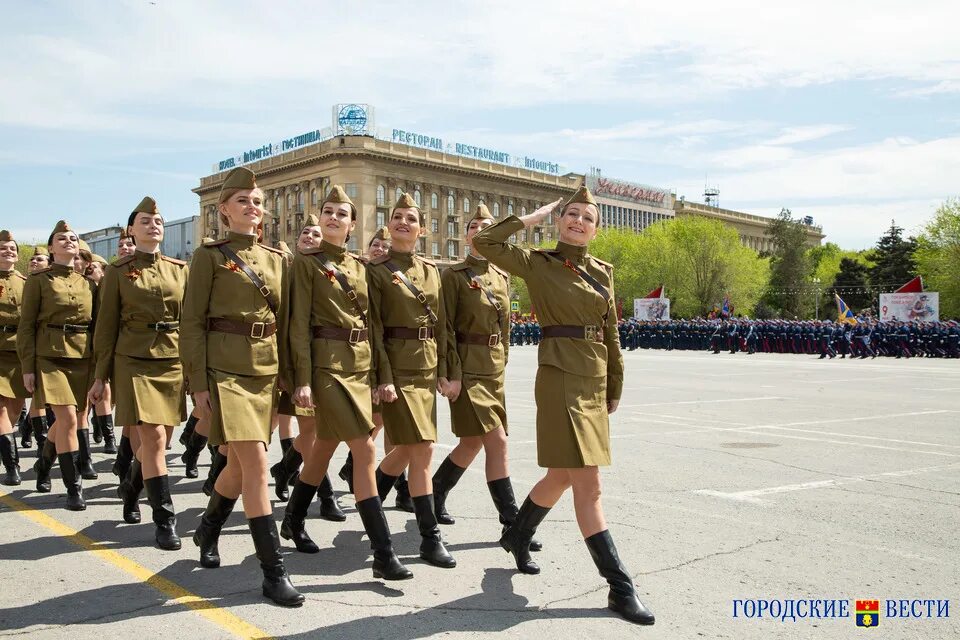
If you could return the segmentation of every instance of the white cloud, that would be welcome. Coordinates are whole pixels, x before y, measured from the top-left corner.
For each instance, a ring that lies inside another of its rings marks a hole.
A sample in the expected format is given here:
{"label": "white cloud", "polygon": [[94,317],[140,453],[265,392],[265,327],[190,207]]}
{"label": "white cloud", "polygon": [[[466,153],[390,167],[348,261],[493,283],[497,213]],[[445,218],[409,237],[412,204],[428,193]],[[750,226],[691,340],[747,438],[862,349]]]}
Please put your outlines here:
{"label": "white cloud", "polygon": [[771,140],[767,141],[767,145],[786,145],[802,143],[820,139],[839,133],[851,130],[853,128],[847,125],[825,124],[821,125],[817,125],[797,127],[786,127],[779,136]]}

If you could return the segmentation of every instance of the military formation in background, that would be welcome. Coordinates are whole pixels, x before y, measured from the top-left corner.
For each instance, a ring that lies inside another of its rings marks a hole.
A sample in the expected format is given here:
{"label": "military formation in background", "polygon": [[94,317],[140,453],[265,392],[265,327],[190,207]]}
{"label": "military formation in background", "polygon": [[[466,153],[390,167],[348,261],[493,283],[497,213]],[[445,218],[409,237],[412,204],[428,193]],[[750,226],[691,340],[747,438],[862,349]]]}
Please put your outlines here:
{"label": "military formation in background", "polygon": [[[321,550],[307,532],[310,504],[319,496],[321,518],[341,522],[349,519],[337,503],[326,467],[340,444],[350,448],[348,462],[341,471],[372,550],[372,575],[383,580],[408,580],[415,576],[396,554],[383,508],[387,495],[396,490],[396,508],[413,514],[420,536],[419,559],[451,571],[458,563],[445,545],[439,527],[456,523],[455,488],[481,449],[486,452],[485,479],[498,524],[488,532],[471,523],[478,536],[496,539],[524,575],[541,572],[531,554],[544,548],[534,534],[566,491],[574,493],[575,513],[586,550],[609,586],[607,607],[632,623],[652,625],[655,617],[640,599],[603,516],[599,468],[612,463],[608,416],[618,408],[624,376],[616,319],[613,266],[587,253],[600,223],[599,206],[585,186],[560,207],[561,199],[520,217],[511,215],[497,222],[482,203],[468,223],[465,238],[471,254],[442,274],[435,263],[415,253],[426,219],[412,196],[404,193],[363,257],[345,251],[357,221],[357,209],[340,185],[332,186],[317,216],[308,216],[295,249],[262,245],[264,201],[253,172],[243,167],[230,170],[220,189],[218,213],[226,238],[204,240],[189,264],[160,254],[165,225],[157,203],[147,196],[130,212],[113,264],[90,253],[71,224],[60,220],[48,237],[47,251],[36,249],[29,276],[15,271],[20,248],[10,232],[0,230],[0,440],[5,486],[21,485],[20,450],[37,447],[32,472],[36,493],[53,492],[52,476],[58,467],[67,510],[86,511],[85,481],[98,480],[93,445],[102,442],[117,477],[118,517],[131,526],[141,523],[140,498],[146,492],[156,547],[174,553],[183,548],[165,453],[182,422],[183,476],[196,479],[205,449],[210,459],[206,480],[178,485],[204,493],[209,501],[191,535],[203,569],[220,567],[219,537],[240,500],[261,573],[263,596],[280,606],[297,607],[306,601],[286,571],[280,539],[289,539],[301,554]],[[509,472],[505,376],[510,344],[541,344],[535,388],[538,465],[546,471],[518,506]],[[524,279],[543,323],[508,323],[510,274]],[[457,446],[431,474],[437,425],[437,393],[449,402]],[[524,249],[508,242],[517,232],[543,223],[554,215],[560,240],[555,249]],[[277,430],[283,458],[268,470],[266,453]],[[268,478],[279,501],[287,503],[280,527],[275,520]],[[387,454],[378,463],[375,438],[383,432]],[[114,439],[114,417],[123,431]],[[188,418],[186,396],[194,402]]]}
{"label": "military formation in background", "polygon": [[924,357],[933,358],[960,358],[960,324],[956,321],[918,322],[880,322],[870,319],[861,319],[856,324],[829,320],[818,321],[760,320],[741,319],[713,320],[699,319],[668,321],[641,321],[632,318],[618,322],[620,345],[623,350],[645,349],[725,352],[734,353],[781,353],[818,356],[822,359],[836,357],[865,359],[880,356],[896,358]]}

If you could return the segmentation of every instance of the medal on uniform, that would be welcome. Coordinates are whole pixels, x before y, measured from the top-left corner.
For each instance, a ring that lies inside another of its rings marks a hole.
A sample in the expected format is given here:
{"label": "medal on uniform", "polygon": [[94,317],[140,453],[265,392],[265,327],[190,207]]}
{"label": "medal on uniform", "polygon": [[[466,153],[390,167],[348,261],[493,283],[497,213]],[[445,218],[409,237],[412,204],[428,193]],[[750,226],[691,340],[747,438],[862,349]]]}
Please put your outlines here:
{"label": "medal on uniform", "polygon": [[240,266],[232,260],[227,260],[224,266],[229,270],[235,272],[240,272]]}
{"label": "medal on uniform", "polygon": [[400,279],[400,278],[395,275],[392,280],[393,284],[400,285],[404,284],[403,283]]}
{"label": "medal on uniform", "polygon": [[579,270],[576,265],[573,264],[569,259],[565,259],[563,264],[566,268],[570,269],[579,275]]}
{"label": "medal on uniform", "polygon": [[5,291],[5,287],[4,285],[0,285],[0,297],[3,297],[3,295]]}
{"label": "medal on uniform", "polygon": [[128,269],[126,275],[131,281],[135,281],[141,276],[142,272],[139,268],[133,267]]}
{"label": "medal on uniform", "polygon": [[482,287],[481,283],[478,281],[476,277],[471,279],[469,284],[470,288],[477,289],[481,289]]}
{"label": "medal on uniform", "polygon": [[324,272],[327,277],[331,282],[335,281],[336,275],[335,277],[335,273],[331,270],[325,270]]}

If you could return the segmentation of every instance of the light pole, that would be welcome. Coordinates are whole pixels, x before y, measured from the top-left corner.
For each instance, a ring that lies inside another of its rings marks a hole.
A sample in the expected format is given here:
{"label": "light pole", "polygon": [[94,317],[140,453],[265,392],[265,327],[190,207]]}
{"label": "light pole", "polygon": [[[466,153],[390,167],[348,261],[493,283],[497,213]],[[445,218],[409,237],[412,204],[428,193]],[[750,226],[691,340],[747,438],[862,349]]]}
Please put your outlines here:
{"label": "light pole", "polygon": [[820,286],[821,281],[818,277],[813,278],[813,282],[815,286],[815,297],[816,301],[815,306],[815,317],[818,322],[819,320],[819,309],[820,291],[821,293]]}

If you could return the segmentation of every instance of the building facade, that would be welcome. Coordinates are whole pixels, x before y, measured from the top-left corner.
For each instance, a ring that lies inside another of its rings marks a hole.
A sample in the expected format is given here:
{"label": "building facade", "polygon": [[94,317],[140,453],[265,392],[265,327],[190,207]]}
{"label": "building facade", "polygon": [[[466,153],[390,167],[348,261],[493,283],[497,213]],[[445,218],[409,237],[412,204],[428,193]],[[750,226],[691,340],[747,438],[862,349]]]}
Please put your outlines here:
{"label": "building facade", "polygon": [[[420,254],[446,263],[457,262],[465,256],[464,227],[479,203],[485,203],[495,218],[530,213],[543,204],[572,195],[584,178],[576,174],[559,175],[364,135],[341,135],[246,164],[257,176],[258,185],[264,192],[267,211],[264,242],[272,246],[283,240],[292,248],[308,214],[319,214],[324,198],[334,184],[340,184],[358,208],[358,221],[348,245],[350,251],[362,252],[378,227],[385,225],[396,201],[403,192],[411,193],[426,217],[426,234],[420,241]],[[217,211],[217,200],[226,170],[201,178],[199,186],[193,190],[200,198],[200,235],[219,238],[224,234]],[[555,239],[555,225],[548,224],[518,233],[517,242],[536,244]]]}
{"label": "building facade", "polygon": [[600,206],[601,222],[603,226],[629,229],[638,232],[655,223],[675,217],[674,204],[674,194],[669,190],[635,183],[623,180],[607,178],[594,171],[584,177],[585,182]]}
{"label": "building facade", "polygon": [[[202,236],[199,233],[200,216],[191,216],[170,221],[164,221],[164,239],[161,243],[160,250],[163,254],[174,258],[189,261]],[[79,236],[88,243],[92,252],[110,261],[116,256],[121,230],[120,226],[112,226],[106,228],[85,233]]]}
{"label": "building facade", "polygon": [[[742,244],[760,253],[771,253],[774,249],[773,241],[769,233],[769,226],[775,219],[693,202],[681,198],[676,200],[674,205],[676,217],[691,216],[698,216],[718,220],[736,229],[739,235]],[[804,223],[806,230],[806,241],[808,247],[819,246],[825,236],[821,226]]]}

